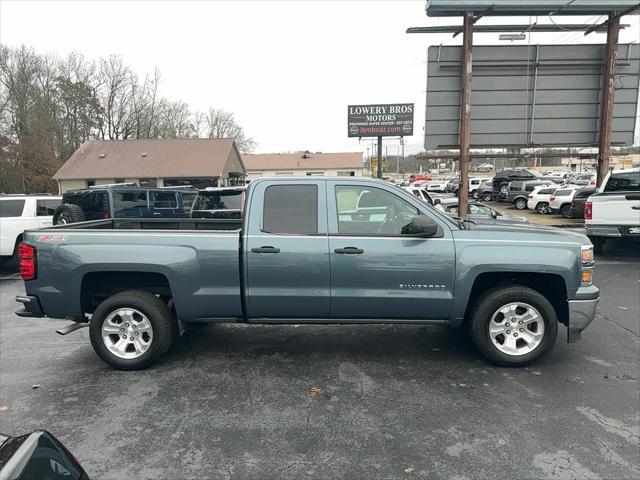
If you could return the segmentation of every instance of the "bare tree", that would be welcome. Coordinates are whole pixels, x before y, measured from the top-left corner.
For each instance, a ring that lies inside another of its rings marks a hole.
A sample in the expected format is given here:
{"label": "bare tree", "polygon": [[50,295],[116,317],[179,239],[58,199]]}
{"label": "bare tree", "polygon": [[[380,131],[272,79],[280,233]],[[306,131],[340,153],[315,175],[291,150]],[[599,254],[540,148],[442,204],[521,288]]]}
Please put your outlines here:
{"label": "bare tree", "polygon": [[250,153],[255,147],[255,141],[246,135],[242,127],[238,125],[234,118],[234,114],[223,109],[218,109],[211,107],[205,117],[205,136],[208,138],[233,138],[239,150],[243,153]]}

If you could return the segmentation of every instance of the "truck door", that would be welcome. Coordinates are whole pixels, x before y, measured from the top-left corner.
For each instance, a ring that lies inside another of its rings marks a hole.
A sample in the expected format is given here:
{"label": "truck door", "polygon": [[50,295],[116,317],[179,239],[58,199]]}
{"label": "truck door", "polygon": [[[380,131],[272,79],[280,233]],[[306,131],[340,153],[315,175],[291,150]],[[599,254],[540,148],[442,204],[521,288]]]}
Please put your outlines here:
{"label": "truck door", "polygon": [[247,310],[250,317],[273,318],[308,318],[315,317],[326,318],[329,314],[330,295],[329,290],[330,281],[328,248],[325,182],[321,180],[314,182],[297,182],[293,179],[275,183],[261,182],[255,186],[248,209],[247,233],[243,249],[246,261]]}
{"label": "truck door", "polygon": [[[327,182],[327,201],[329,205],[329,246],[331,273],[331,305],[330,314],[331,318],[390,319],[448,319],[452,305],[455,268],[455,249],[449,225],[420,201],[411,201],[393,187],[351,184],[346,181]],[[441,234],[433,238],[421,238],[402,236],[402,229],[418,214],[428,214],[442,226]]]}

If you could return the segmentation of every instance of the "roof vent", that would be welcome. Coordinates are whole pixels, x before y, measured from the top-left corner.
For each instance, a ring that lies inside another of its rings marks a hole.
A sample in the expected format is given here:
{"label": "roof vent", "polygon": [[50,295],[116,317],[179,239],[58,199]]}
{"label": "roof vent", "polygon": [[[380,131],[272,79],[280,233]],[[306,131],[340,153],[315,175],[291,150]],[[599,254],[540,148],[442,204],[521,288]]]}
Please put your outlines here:
{"label": "roof vent", "polygon": [[101,153],[97,156],[99,156],[100,159],[101,157],[101,159],[106,157],[106,154],[105,153]]}
{"label": "roof vent", "polygon": [[146,152],[142,152],[141,155],[143,157],[147,157],[148,155],[148,153]]}

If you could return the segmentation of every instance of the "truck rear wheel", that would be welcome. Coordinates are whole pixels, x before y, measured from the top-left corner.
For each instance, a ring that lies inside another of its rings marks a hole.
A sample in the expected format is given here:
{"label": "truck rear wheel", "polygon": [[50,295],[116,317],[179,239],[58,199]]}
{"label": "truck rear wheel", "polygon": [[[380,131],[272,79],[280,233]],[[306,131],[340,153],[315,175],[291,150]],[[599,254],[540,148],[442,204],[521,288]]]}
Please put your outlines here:
{"label": "truck rear wheel", "polygon": [[501,366],[516,367],[528,365],[548,352],[555,342],[557,334],[557,318],[555,310],[549,301],[540,293],[527,287],[518,285],[510,287],[496,287],[482,294],[473,307],[469,320],[469,328],[472,341],[484,356],[493,363]]}
{"label": "truck rear wheel", "polygon": [[129,370],[144,369],[156,362],[170,347],[175,336],[176,327],[169,310],[160,298],[148,292],[142,291],[125,291],[113,295],[98,305],[90,321],[90,338],[94,351],[107,364],[116,369]]}

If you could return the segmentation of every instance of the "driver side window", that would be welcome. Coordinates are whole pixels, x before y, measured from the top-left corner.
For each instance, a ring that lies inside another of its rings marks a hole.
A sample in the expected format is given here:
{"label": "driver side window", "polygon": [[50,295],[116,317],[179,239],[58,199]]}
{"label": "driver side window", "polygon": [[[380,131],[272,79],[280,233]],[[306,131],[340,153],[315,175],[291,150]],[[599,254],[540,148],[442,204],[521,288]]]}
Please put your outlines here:
{"label": "driver side window", "polygon": [[336,197],[338,233],[348,235],[398,236],[403,234],[403,229],[410,224],[414,216],[419,214],[419,210],[401,198],[383,189],[366,186],[335,186],[335,193]]}

